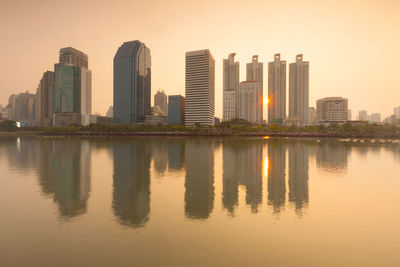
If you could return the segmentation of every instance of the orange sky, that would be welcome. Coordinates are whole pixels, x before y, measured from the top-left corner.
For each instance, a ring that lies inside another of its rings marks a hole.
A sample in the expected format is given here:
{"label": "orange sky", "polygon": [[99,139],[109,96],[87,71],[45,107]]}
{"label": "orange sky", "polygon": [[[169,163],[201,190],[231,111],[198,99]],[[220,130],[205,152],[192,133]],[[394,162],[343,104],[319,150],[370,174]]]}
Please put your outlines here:
{"label": "orange sky", "polygon": [[222,59],[232,52],[237,52],[237,60],[241,62],[241,80],[245,80],[245,63],[250,62],[252,54],[258,54],[264,65],[264,95],[267,94],[267,62],[272,60],[274,53],[281,53],[282,58],[290,63],[294,61],[296,53],[304,53],[304,59],[310,61],[310,105],[315,106],[316,99],[329,96],[339,96],[348,97],[354,120],[358,110],[366,109],[370,112],[381,112],[383,117],[392,114],[393,107],[400,106],[400,83],[398,62],[400,62],[400,1],[357,1],[266,0],[228,1],[223,0],[197,1],[186,0],[98,1],[71,0],[67,1],[44,0],[32,1],[2,0],[0,4],[0,27],[1,31],[0,56],[2,63],[0,67],[0,104],[6,104],[9,94],[27,91],[34,92],[44,71],[53,69],[53,65],[58,59],[58,52],[61,47],[71,46],[89,54],[89,67],[93,73],[93,111],[104,114],[112,103],[113,92],[113,57],[118,48],[124,41],[141,40],[152,50],[152,95],[161,87],[168,94],[184,94],[184,57],[186,51],[209,48],[216,59],[216,116],[222,116]]}

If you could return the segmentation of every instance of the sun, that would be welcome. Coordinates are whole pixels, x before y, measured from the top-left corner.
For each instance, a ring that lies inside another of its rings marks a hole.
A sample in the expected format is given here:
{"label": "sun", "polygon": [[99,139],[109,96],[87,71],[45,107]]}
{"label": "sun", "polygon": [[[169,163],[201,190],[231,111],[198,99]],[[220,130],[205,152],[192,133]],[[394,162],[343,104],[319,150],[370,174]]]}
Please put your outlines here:
{"label": "sun", "polygon": [[268,104],[268,97],[265,97],[263,100],[263,104],[266,105]]}

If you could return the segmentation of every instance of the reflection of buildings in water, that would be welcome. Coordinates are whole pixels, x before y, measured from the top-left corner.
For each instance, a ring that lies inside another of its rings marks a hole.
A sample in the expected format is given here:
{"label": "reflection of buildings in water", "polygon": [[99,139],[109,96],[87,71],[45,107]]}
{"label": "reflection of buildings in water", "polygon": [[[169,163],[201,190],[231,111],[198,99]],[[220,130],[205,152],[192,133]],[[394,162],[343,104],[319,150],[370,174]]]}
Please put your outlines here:
{"label": "reflection of buildings in water", "polygon": [[150,210],[150,177],[151,149],[150,144],[145,140],[130,140],[128,141],[116,141],[114,144],[114,164],[113,187],[113,201],[112,205],[115,215],[121,224],[133,227],[141,227],[148,221]]}
{"label": "reflection of buildings in water", "polygon": [[163,173],[167,170],[168,158],[168,140],[162,139],[152,139],[150,144],[152,148],[152,152],[154,163],[154,168],[157,173]]}
{"label": "reflection of buildings in water", "polygon": [[284,139],[271,139],[268,143],[268,198],[268,202],[274,209],[274,211],[278,213],[285,204],[285,197],[286,193],[285,176],[286,154],[286,147]]}
{"label": "reflection of buildings in water", "polygon": [[173,171],[180,170],[184,167],[185,147],[185,139],[177,138],[179,139],[173,139],[169,140],[168,145],[168,167],[169,171]]}
{"label": "reflection of buildings in water", "polygon": [[257,212],[258,207],[262,202],[262,156],[263,150],[262,143],[255,140],[232,140],[228,139],[223,142],[223,187],[222,200],[224,207],[233,215],[235,208],[238,204],[238,186],[243,184],[246,188],[246,204],[250,205],[253,212]]}
{"label": "reflection of buildings in water", "polygon": [[349,148],[343,144],[340,143],[339,140],[331,139],[329,140],[322,140],[317,146],[317,150],[316,157],[317,167],[330,171],[338,171],[347,169],[347,165],[348,159]]}
{"label": "reflection of buildings in water", "polygon": [[289,164],[289,201],[295,204],[296,210],[299,211],[308,204],[308,174],[309,162],[308,145],[300,141],[296,141],[288,144]]}
{"label": "reflection of buildings in water", "polygon": [[7,159],[9,165],[11,170],[17,170],[20,172],[28,172],[36,169],[36,167],[39,161],[40,145],[39,139],[35,138],[27,137],[23,137],[5,136],[0,138],[0,158],[3,157]]}
{"label": "reflection of buildings in water", "polygon": [[186,217],[194,219],[207,219],[213,210],[214,192],[214,144],[212,139],[207,140],[199,139],[188,139],[185,144],[185,165],[186,169],[185,188],[185,213]]}
{"label": "reflection of buildings in water", "polygon": [[52,195],[59,208],[60,216],[64,218],[71,218],[86,213],[90,189],[90,182],[91,176],[90,143],[86,140],[68,140],[63,139],[55,141],[49,140],[40,140],[40,161],[38,166],[39,182],[43,192],[48,195]]}

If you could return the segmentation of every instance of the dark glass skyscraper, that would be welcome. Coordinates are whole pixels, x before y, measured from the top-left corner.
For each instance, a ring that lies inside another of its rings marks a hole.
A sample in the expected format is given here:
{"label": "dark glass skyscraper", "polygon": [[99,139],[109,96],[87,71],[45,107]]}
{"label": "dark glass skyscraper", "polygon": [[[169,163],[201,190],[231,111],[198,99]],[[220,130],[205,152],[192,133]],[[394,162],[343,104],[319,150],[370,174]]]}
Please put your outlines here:
{"label": "dark glass skyscraper", "polygon": [[151,115],[151,62],[150,49],[141,42],[137,40],[136,41],[126,42],[120,46],[114,58],[114,121],[125,124],[131,124],[143,122],[146,115]]}

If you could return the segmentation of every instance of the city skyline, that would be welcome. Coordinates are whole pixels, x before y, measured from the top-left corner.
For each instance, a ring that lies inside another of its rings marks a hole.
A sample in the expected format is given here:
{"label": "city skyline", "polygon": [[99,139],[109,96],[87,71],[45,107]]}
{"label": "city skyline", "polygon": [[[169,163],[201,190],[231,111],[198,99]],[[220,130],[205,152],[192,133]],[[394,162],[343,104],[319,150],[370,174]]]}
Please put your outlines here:
{"label": "city skyline", "polygon": [[[346,2],[325,2],[321,4],[305,1],[302,5],[285,1],[278,3],[254,1],[247,8],[233,3],[227,6],[225,1],[213,4],[212,8],[203,5],[194,15],[184,14],[195,5],[192,1],[183,2],[177,1],[165,5],[156,1],[147,3],[121,3],[112,5],[101,3],[95,5],[85,4],[78,10],[74,10],[74,21],[69,21],[63,18],[73,9],[62,2],[50,2],[42,7],[48,15],[38,20],[35,11],[39,10],[34,4],[16,1],[10,2],[1,3],[2,16],[0,20],[4,33],[3,49],[0,53],[8,64],[2,68],[3,75],[10,78],[1,80],[0,102],[4,107],[10,94],[28,91],[33,94],[37,83],[44,71],[51,70],[60,47],[72,46],[84,51],[91,59],[91,69],[93,73],[93,111],[104,114],[112,103],[112,59],[117,48],[123,41],[139,39],[151,47],[154,61],[153,70],[152,92],[161,87],[169,95],[184,93],[184,52],[208,47],[216,59],[216,117],[222,117],[222,59],[230,52],[237,53],[237,61],[245,63],[253,54],[259,54],[262,64],[271,61],[275,53],[280,53],[283,59],[291,61],[297,54],[303,53],[312,64],[310,75],[310,106],[314,106],[315,100],[328,96],[341,96],[348,98],[354,111],[366,109],[370,112],[380,112],[384,118],[392,113],[393,107],[398,106],[400,83],[394,79],[385,79],[396,74],[395,64],[388,64],[378,71],[374,68],[382,57],[382,51],[387,51],[393,63],[400,59],[400,53],[395,49],[400,43],[397,33],[400,23],[396,18],[400,5],[397,1],[384,5],[379,5],[377,1],[366,3],[360,1]],[[249,12],[257,23],[246,22],[246,19],[233,20],[231,29],[221,36],[217,21],[223,9],[232,12],[224,12],[229,18]],[[136,18],[132,18],[128,11],[136,4],[144,10]],[[25,53],[21,57],[16,53],[21,50],[27,37],[30,41],[30,53]],[[167,13],[162,22],[153,20],[166,10],[176,10],[173,16]],[[132,30],[129,25],[144,19],[145,24],[150,25]],[[72,30],[85,23],[85,29],[72,34]],[[164,43],[176,40],[180,40],[166,50]],[[280,12],[270,13],[271,10],[285,10],[286,16],[281,16]],[[374,101],[377,97],[376,88],[379,88],[381,101]],[[202,21],[201,17],[208,13],[210,21]],[[240,81],[244,80],[245,71],[242,65]],[[290,27],[295,19],[298,25],[295,30]],[[17,20],[13,15],[17,9],[20,15]],[[270,21],[277,20],[273,27],[269,26]],[[55,20],[59,22],[56,27],[50,24]],[[199,32],[191,32],[192,27],[197,27]],[[342,63],[351,58],[351,65]],[[283,18],[293,16],[288,22]],[[264,69],[264,80],[268,77]],[[157,2],[154,12],[150,12]],[[61,9],[67,12],[54,12]],[[216,29],[209,32],[211,26]],[[300,15],[303,20],[296,20]],[[41,36],[40,41],[35,38]],[[382,39],[386,41],[377,43]],[[264,96],[266,87],[264,83]],[[246,38],[241,37],[246,33]]]}

